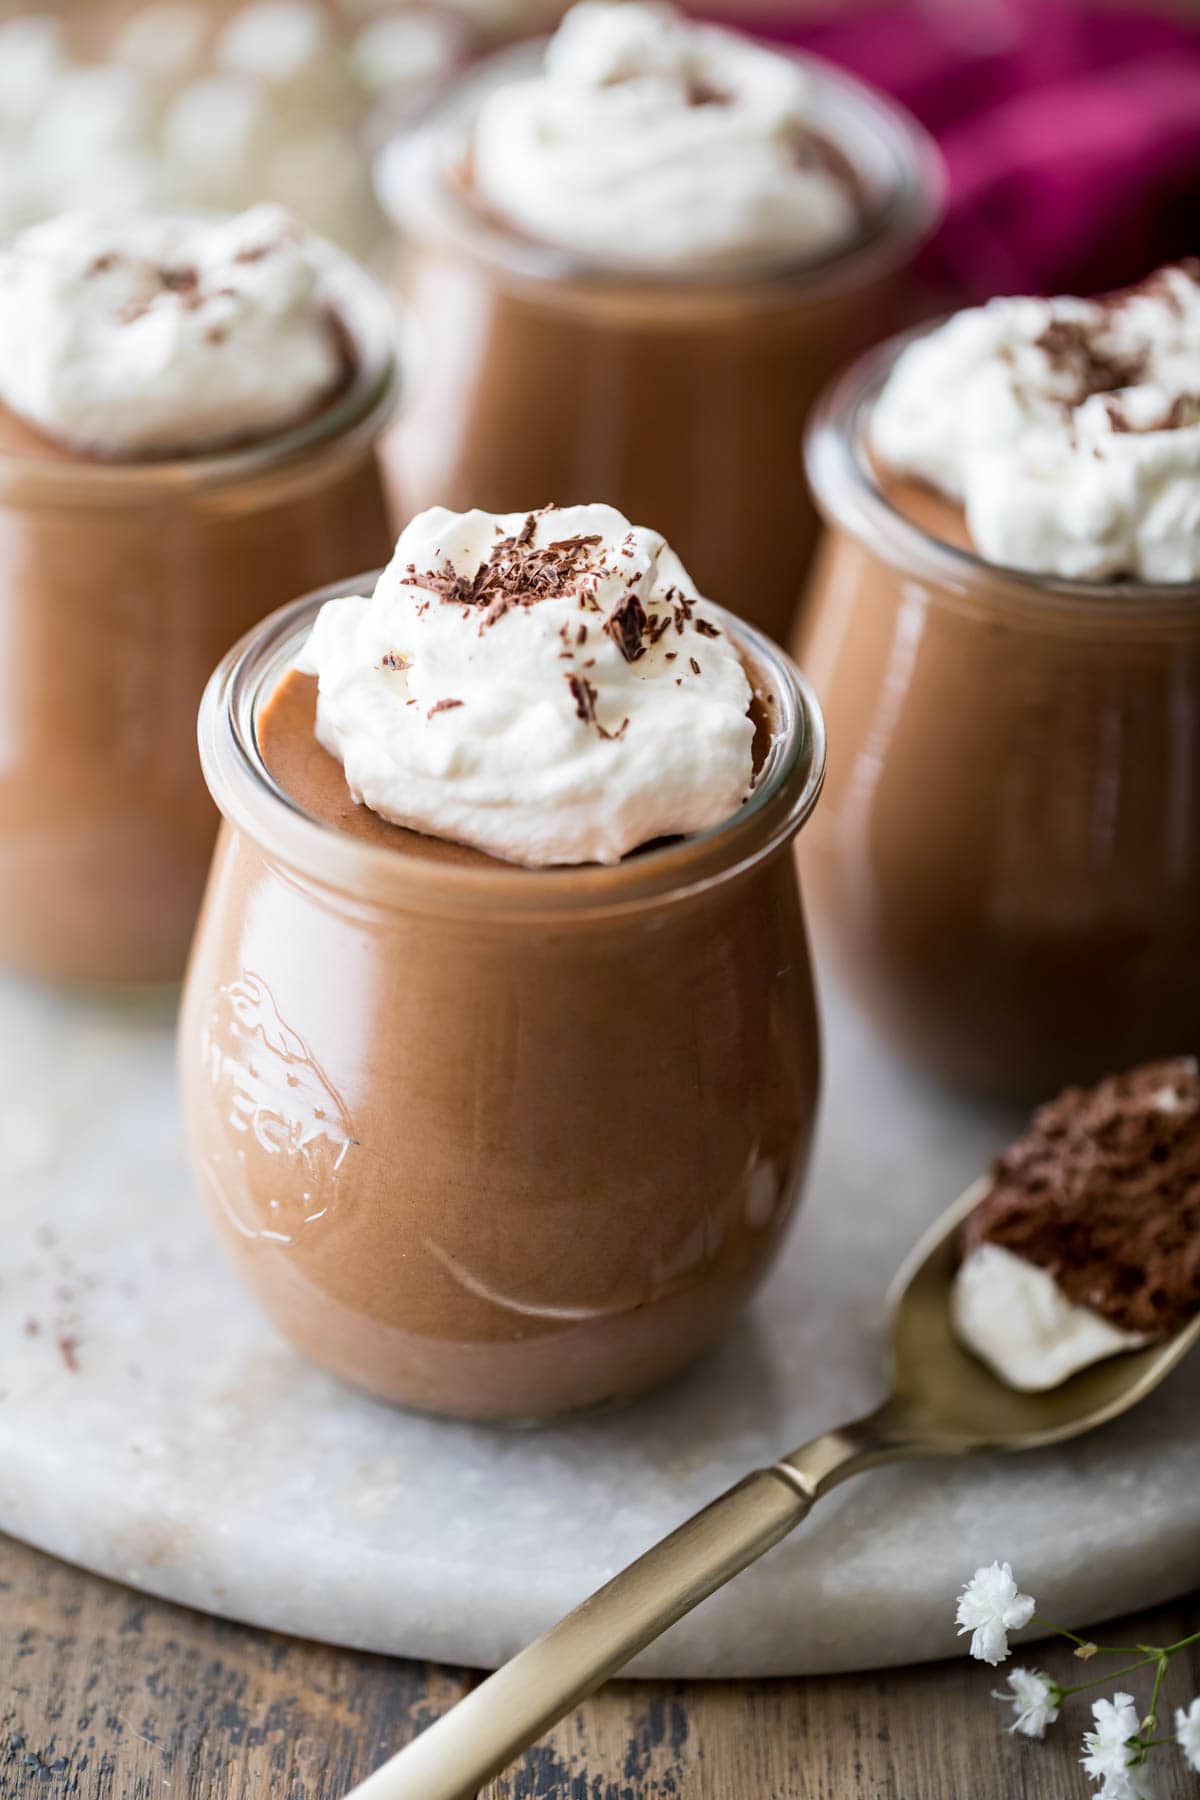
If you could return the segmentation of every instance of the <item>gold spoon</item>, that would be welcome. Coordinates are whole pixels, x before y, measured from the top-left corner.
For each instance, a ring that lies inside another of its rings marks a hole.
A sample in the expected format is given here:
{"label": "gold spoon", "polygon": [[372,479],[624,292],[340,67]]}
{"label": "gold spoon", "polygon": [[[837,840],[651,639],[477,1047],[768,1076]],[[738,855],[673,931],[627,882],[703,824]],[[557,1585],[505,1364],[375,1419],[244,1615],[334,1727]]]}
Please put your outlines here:
{"label": "gold spoon", "polygon": [[751,1474],[663,1539],[490,1677],[349,1795],[345,1800],[469,1800],[482,1785],[670,1626],[790,1533],[820,1497],[853,1474],[886,1462],[918,1457],[1041,1448],[1079,1435],[1119,1416],[1151,1393],[1200,1338],[1200,1315],[1174,1337],[1091,1366],[1049,1392],[1030,1394],[1009,1388],[960,1345],[950,1323],[949,1293],[958,1261],[957,1230],[988,1184],[976,1181],[926,1233],[903,1264],[890,1289],[892,1393],[869,1416],[821,1435],[769,1467]]}

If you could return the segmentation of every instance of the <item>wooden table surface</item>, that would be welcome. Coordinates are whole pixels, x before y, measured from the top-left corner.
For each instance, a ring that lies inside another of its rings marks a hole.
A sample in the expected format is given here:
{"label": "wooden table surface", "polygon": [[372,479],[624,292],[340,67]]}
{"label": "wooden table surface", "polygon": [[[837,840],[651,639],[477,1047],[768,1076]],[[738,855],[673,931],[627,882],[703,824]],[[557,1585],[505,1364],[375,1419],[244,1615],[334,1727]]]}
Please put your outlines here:
{"label": "wooden table surface", "polygon": [[[469,1673],[348,1652],[236,1626],[149,1599],[0,1538],[0,1797],[14,1800],[335,1800],[479,1679]],[[633,1682],[611,1685],[483,1793],[487,1800],[986,1800],[1080,1800],[1093,1792],[1076,1763],[1086,1711],[1080,1700],[1043,1745],[1014,1739],[989,1694],[999,1676],[980,1665],[963,1662],[843,1678],[711,1684]],[[1196,1600],[1113,1627],[1105,1635],[1117,1642],[1174,1642],[1200,1625]],[[1187,1775],[1175,1751],[1163,1751],[1157,1793],[1161,1800],[1200,1800],[1200,1777]],[[1200,1656],[1178,1656],[1164,1697],[1170,1709],[1200,1691]],[[1030,1654],[1065,1682],[1080,1679],[1081,1665],[1055,1648]],[[1146,1679],[1132,1678],[1140,1700]]]}

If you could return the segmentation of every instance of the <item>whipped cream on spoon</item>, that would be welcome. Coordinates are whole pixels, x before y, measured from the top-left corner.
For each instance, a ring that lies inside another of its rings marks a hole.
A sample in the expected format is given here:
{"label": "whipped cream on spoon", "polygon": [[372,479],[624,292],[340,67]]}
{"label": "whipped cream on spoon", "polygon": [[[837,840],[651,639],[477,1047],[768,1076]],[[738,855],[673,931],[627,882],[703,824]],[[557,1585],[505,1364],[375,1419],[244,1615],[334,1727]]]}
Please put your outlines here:
{"label": "whipped cream on spoon", "polygon": [[1027,1391],[1047,1390],[1098,1360],[1151,1343],[1184,1327],[1200,1306],[1200,1073],[1193,1059],[1181,1058],[1144,1066],[1086,1089],[1070,1089],[1037,1111],[1027,1133],[998,1158],[991,1177],[979,1184],[977,1202],[964,1231],[964,1257],[955,1279],[952,1306],[959,1339],[1011,1386]]}

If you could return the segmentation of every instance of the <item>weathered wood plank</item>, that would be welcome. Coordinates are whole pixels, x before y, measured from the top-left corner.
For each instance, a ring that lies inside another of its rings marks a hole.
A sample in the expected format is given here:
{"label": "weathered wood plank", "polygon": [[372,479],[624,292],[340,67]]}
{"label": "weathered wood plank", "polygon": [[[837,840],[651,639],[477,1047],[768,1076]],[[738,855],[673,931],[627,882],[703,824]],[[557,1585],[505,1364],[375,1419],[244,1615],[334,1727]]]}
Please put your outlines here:
{"label": "weathered wood plank", "polygon": [[[245,1629],[142,1597],[0,1539],[0,1795],[5,1800],[335,1800],[465,1691],[471,1678],[462,1672],[356,1654]],[[604,1690],[484,1793],[484,1800],[849,1800],[1047,1800],[1083,1800],[1092,1792],[1077,1764],[1082,1710],[1040,1746],[1006,1735],[1004,1715],[988,1695],[1000,1678],[977,1665],[953,1664],[858,1677],[731,1684],[623,1683]],[[1108,1634],[1125,1642],[1170,1641],[1200,1627],[1200,1606],[1189,1604],[1126,1623]],[[1173,1754],[1161,1764],[1160,1800],[1200,1800],[1200,1784]],[[1200,1656],[1180,1657],[1165,1696],[1170,1709],[1200,1691]],[[1081,1679],[1081,1665],[1058,1650],[1031,1654],[1063,1680]]]}

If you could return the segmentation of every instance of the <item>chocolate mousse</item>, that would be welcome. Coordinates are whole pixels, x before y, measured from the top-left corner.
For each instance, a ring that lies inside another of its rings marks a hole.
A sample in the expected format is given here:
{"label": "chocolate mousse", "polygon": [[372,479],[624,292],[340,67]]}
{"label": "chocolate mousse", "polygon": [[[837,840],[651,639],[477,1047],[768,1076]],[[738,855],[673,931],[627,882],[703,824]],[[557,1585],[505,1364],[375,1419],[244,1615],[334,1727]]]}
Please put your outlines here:
{"label": "chocolate mousse", "polygon": [[542,54],[500,57],[450,99],[422,133],[394,145],[381,163],[380,186],[406,237],[405,287],[428,346],[424,383],[386,452],[401,513],[438,503],[511,509],[528,493],[551,492],[573,502],[603,491],[633,517],[654,517],[688,563],[700,587],[779,637],[787,630],[817,525],[803,488],[799,446],[805,414],[828,375],[886,325],[901,278],[937,211],[939,180],[934,153],[914,123],[841,74],[657,5],[590,3],[572,8]]}
{"label": "chocolate mousse", "polygon": [[1088,1361],[1177,1332],[1200,1311],[1200,1074],[1193,1058],[1151,1063],[1087,1089],[1071,1088],[1036,1113],[1028,1133],[996,1160],[989,1186],[964,1225],[955,1307],[958,1333],[1015,1386],[1032,1388],[1054,1385]]}
{"label": "chocolate mousse", "polygon": [[199,733],[205,771],[226,819],[185,991],[179,1046],[184,1111],[196,1180],[239,1270],[284,1336],[348,1381],[400,1403],[468,1417],[532,1419],[624,1398],[682,1368],[726,1328],[773,1260],[802,1179],[817,1099],[818,1028],[790,840],[816,802],[822,761],[820,723],[788,663],[763,639],[702,599],[664,541],[605,506],[499,516],[434,512],[412,521],[371,595],[323,595],[278,614],[243,644],[209,685]]}
{"label": "chocolate mousse", "polygon": [[373,445],[392,409],[394,377],[389,309],[364,276],[278,208],[264,206],[233,220],[63,218],[35,228],[0,252],[0,508],[7,680],[0,716],[0,964],[63,982],[167,982],[180,976],[217,830],[188,723],[213,662],[256,620],[286,597],[385,552],[389,530]]}
{"label": "chocolate mousse", "polygon": [[810,438],[810,471],[832,526],[797,650],[826,708],[834,750],[825,807],[804,847],[817,927],[845,980],[899,1046],[952,1084],[1025,1099],[1150,1057],[1200,1032],[1200,972],[1190,946],[1200,901],[1200,532],[1200,421],[1190,396],[1200,392],[1200,270],[1184,264],[1108,300],[998,300],[870,355],[839,383]]}

